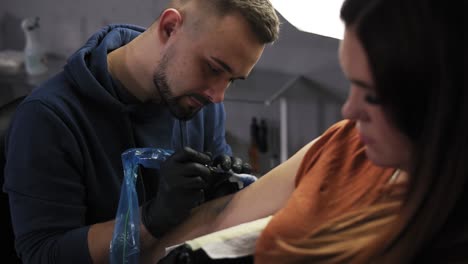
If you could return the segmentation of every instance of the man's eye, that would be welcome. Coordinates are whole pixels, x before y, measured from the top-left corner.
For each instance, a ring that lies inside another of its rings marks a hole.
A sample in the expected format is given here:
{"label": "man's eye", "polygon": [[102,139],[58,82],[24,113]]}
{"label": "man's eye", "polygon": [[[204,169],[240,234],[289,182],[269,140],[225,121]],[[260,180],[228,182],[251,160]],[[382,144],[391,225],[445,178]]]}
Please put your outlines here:
{"label": "man's eye", "polygon": [[378,105],[376,104],[381,104],[381,103],[380,99],[376,96],[368,95],[365,96],[365,101],[369,103],[369,104],[373,104]]}
{"label": "man's eye", "polygon": [[221,69],[220,71],[219,69],[214,67],[210,64],[208,64],[208,66],[210,70],[213,74],[218,75],[221,73]]}

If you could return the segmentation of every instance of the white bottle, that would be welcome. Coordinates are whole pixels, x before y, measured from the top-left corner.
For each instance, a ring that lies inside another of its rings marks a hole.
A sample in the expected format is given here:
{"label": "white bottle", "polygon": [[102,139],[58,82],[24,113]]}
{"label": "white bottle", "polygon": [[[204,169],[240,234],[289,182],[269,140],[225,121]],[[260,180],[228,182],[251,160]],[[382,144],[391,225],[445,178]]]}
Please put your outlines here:
{"label": "white bottle", "polygon": [[23,20],[21,26],[25,34],[26,44],[24,49],[25,63],[25,68],[27,73],[31,75],[39,75],[47,72],[48,68],[46,64],[46,58],[40,43],[39,28],[39,17],[34,17],[32,18],[27,18]]}

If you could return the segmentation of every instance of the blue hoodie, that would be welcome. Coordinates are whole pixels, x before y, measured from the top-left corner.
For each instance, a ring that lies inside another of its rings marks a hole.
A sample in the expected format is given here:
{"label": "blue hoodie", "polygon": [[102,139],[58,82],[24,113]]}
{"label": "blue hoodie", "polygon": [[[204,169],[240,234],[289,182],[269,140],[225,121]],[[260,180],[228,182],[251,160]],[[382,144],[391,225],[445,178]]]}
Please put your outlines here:
{"label": "blue hoodie", "polygon": [[[85,45],[70,57],[63,71],[39,86],[18,107],[6,138],[6,158],[4,191],[9,195],[17,251],[25,263],[91,263],[87,240],[89,225],[114,219],[116,214],[123,175],[121,155],[125,150],[134,147],[158,147],[176,149],[181,147],[181,132],[185,139],[185,144],[199,151],[209,151],[215,155],[223,153],[232,154],[225,140],[225,112],[222,104],[212,104],[205,107],[191,120],[182,125],[161,105],[138,103],[111,78],[107,70],[107,53],[127,43],[144,31],[144,28],[128,25],[112,25],[104,28],[92,36]],[[145,196],[145,187],[140,180],[136,185],[140,203],[150,198]]]}

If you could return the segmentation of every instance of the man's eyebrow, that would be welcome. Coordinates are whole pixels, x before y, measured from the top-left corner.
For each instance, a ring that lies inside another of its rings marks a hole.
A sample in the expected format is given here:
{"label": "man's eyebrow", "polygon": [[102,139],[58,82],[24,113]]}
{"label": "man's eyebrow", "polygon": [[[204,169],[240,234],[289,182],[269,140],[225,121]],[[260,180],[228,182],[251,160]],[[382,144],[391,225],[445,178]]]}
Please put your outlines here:
{"label": "man's eyebrow", "polygon": [[[211,57],[211,59],[217,62],[224,70],[232,75],[233,73],[233,71],[231,67],[226,63],[220,59],[219,59],[215,57]],[[238,77],[234,77],[231,79],[246,79],[246,77],[244,76],[240,76]]]}
{"label": "man's eyebrow", "polygon": [[372,85],[364,81],[356,79],[349,79],[350,82],[358,86],[367,90],[371,90],[373,91],[374,89]]}

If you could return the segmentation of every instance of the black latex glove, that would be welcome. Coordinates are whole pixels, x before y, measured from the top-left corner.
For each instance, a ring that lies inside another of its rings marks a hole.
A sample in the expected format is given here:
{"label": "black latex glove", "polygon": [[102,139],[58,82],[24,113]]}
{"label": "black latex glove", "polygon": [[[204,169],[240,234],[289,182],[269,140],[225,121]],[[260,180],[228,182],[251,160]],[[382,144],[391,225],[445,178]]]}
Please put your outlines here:
{"label": "black latex glove", "polygon": [[213,199],[227,195],[239,191],[238,183],[231,182],[228,180],[233,173],[251,173],[251,167],[249,163],[244,163],[240,158],[234,157],[224,154],[218,156],[213,160],[212,165],[213,168],[211,176],[208,187],[205,194],[207,201]]}
{"label": "black latex glove", "polygon": [[214,158],[213,163],[212,162],[213,167],[218,167],[222,169],[227,172],[231,170],[231,168],[234,173],[251,173],[252,169],[251,165],[250,164],[246,162],[244,163],[241,159],[237,157],[233,157],[225,154],[222,154]]}
{"label": "black latex glove", "polygon": [[210,169],[204,164],[208,164],[212,161],[209,156],[203,153],[198,152],[190,148],[186,147],[176,152],[163,163],[159,172],[159,178],[158,191],[157,195],[142,206],[142,222],[151,234],[157,238],[161,237],[173,227],[179,224],[189,215],[191,210],[203,202],[205,198],[204,190],[207,186],[206,182],[209,178],[211,174]]}
{"label": "black latex glove", "polygon": [[211,183],[205,191],[205,197],[206,201],[207,201],[227,195],[234,193],[240,190],[238,184],[235,182],[230,182],[229,179],[231,175],[232,177],[232,172],[213,172],[212,175],[212,179]]}

